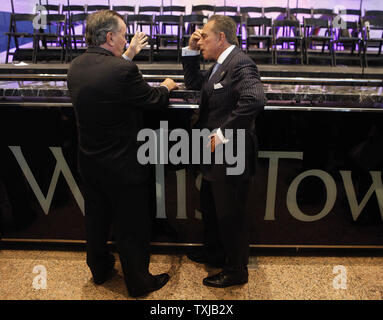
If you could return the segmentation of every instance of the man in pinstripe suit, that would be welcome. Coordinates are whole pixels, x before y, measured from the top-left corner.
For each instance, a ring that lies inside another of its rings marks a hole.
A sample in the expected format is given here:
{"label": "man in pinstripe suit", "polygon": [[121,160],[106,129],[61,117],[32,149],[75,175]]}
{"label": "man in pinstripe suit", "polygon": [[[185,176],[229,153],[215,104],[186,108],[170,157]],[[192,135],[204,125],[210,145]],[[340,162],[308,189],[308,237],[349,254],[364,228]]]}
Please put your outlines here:
{"label": "man in pinstripe suit", "polygon": [[[195,127],[202,129],[206,128],[213,132],[207,146],[213,154],[220,152],[229,147],[245,149],[236,154],[244,154],[244,168],[239,174],[233,175],[228,174],[229,165],[225,158],[223,163],[202,164],[200,167],[203,177],[200,195],[200,204],[204,226],[204,245],[203,250],[187,255],[192,261],[204,263],[223,268],[221,272],[203,280],[204,285],[215,287],[225,287],[247,283],[248,279],[249,234],[246,207],[247,194],[251,178],[254,174],[258,148],[257,139],[255,132],[255,121],[258,114],[263,110],[265,102],[264,94],[257,67],[251,59],[238,48],[238,40],[236,34],[236,26],[232,19],[226,16],[214,15],[209,20],[202,30],[197,29],[192,35],[187,48],[183,48],[182,56],[186,88],[202,91],[199,112],[199,118]],[[213,60],[217,62],[206,72],[200,71],[200,51],[206,60]],[[244,141],[238,141],[239,129],[245,130]]]}

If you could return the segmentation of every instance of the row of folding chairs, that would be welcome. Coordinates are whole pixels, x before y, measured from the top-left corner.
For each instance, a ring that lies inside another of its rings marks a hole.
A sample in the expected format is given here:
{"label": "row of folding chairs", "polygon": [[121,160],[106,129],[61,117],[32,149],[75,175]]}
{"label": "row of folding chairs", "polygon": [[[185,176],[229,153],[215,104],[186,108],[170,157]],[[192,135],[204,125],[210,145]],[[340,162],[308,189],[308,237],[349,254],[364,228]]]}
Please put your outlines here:
{"label": "row of folding chairs", "polygon": [[247,33],[245,48],[247,53],[260,57],[270,57],[275,65],[279,58],[295,58],[302,64],[310,64],[310,59],[317,58],[329,60],[331,65],[337,65],[338,59],[347,60],[355,60],[362,66],[368,66],[369,60],[382,60],[381,50],[383,43],[383,17],[379,18],[375,17],[356,21],[347,21],[343,20],[331,21],[326,19],[304,18],[303,26],[295,19],[272,20],[268,18],[249,18],[246,22],[246,26],[247,30],[255,30],[254,34]]}
{"label": "row of folding chairs", "polygon": [[[320,57],[330,60],[332,64],[336,65],[337,51],[350,51],[349,59],[358,59],[367,66],[369,57],[380,59],[383,34],[383,16],[353,22],[340,20],[332,21],[326,19],[304,18],[303,26],[297,19],[285,19],[281,20],[262,17],[258,18],[244,18],[240,16],[231,16],[237,25],[237,33],[239,42],[244,50],[259,57],[263,55],[270,56],[274,64],[278,62],[278,53],[285,57],[290,50],[303,63],[309,64],[311,50],[318,56],[317,48],[320,47]],[[85,40],[84,36],[87,14],[71,14],[68,19],[66,15],[54,14],[45,15],[47,29],[35,29],[33,33],[17,32],[17,22],[24,21],[36,21],[36,15],[20,14],[12,14],[8,35],[6,63],[8,63],[11,39],[14,39],[16,48],[19,49],[18,38],[31,38],[33,42],[32,61],[36,62],[41,49],[48,49],[49,42],[61,50],[61,61],[71,61],[73,49],[77,49],[78,45],[85,46]],[[206,22],[207,16],[195,14],[189,15],[161,15],[157,16],[138,14],[126,14],[124,18],[128,28],[128,41],[137,30],[146,31],[150,37],[149,59],[151,63],[154,50],[160,50],[161,44],[167,42],[176,46],[177,52],[181,52],[179,47],[187,45],[191,33]],[[374,55],[369,55],[368,48],[373,49]],[[81,32],[76,31],[80,26]]]}
{"label": "row of folding chairs", "polygon": [[[317,9],[311,8],[294,8],[271,6],[273,7],[251,6],[219,6],[200,4],[202,5],[192,5],[191,10],[191,14],[196,13],[207,15],[209,16],[213,14],[229,14],[227,15],[244,14],[255,15],[264,17],[268,17],[269,14],[280,14],[289,20],[293,16],[299,18],[299,15],[303,15],[308,18],[317,18],[321,16],[334,17],[340,14],[341,16],[348,15],[362,17],[362,11],[355,9],[340,9],[336,12],[332,9],[321,8]],[[46,4],[44,6],[49,15],[51,13],[57,14],[80,13],[91,13],[98,10],[111,9],[124,14],[128,13],[133,14],[140,14],[150,12],[157,15],[162,14],[186,14],[186,6],[145,6],[111,5],[54,5]],[[383,15],[383,11],[377,10],[364,10],[364,16],[366,17]]]}

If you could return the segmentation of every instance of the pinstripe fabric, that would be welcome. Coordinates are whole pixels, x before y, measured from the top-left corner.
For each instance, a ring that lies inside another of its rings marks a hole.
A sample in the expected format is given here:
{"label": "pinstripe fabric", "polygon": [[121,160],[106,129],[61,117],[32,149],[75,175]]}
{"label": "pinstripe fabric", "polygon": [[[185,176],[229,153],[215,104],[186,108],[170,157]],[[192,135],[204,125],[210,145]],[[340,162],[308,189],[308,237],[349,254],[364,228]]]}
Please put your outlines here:
{"label": "pinstripe fabric", "polygon": [[[185,84],[188,89],[201,90],[201,97],[199,115],[199,119],[196,125],[197,128],[207,128],[210,130],[220,128],[226,138],[230,138],[225,133],[225,129],[246,129],[246,154],[250,154],[257,153],[258,146],[255,131],[255,121],[258,114],[263,110],[265,103],[265,97],[262,83],[261,83],[257,67],[253,60],[236,47],[229,55],[210,79],[212,68],[205,72],[201,71],[199,65],[199,56],[186,56],[182,58],[185,80]],[[220,88],[214,90],[214,84]]]}

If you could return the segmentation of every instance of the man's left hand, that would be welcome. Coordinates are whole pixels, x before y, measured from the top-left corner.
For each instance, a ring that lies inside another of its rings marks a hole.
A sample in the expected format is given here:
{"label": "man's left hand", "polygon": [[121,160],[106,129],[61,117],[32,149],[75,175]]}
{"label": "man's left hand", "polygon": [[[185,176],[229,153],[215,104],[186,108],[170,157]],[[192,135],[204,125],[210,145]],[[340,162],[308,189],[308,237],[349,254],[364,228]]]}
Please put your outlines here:
{"label": "man's left hand", "polygon": [[218,133],[215,133],[208,136],[210,139],[207,145],[207,147],[211,147],[211,152],[214,152],[215,150],[219,145],[223,143],[222,141],[217,134]]}
{"label": "man's left hand", "polygon": [[148,43],[148,38],[145,33],[141,32],[136,32],[136,33],[132,39],[127,50],[126,50],[124,54],[130,58],[132,60]]}

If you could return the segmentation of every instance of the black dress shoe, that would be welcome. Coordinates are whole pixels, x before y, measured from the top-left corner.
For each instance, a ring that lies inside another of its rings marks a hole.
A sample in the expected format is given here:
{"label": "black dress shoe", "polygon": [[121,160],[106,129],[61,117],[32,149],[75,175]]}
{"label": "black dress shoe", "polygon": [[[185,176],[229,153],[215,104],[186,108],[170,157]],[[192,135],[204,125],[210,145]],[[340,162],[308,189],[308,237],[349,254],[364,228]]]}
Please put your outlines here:
{"label": "black dress shoe", "polygon": [[164,274],[156,275],[154,277],[155,284],[150,288],[144,291],[139,292],[135,292],[131,293],[130,291],[130,296],[133,297],[137,297],[144,296],[150,293],[158,290],[165,286],[168,281],[169,281],[170,277],[167,273],[162,273]]}
{"label": "black dress shoe", "polygon": [[113,254],[109,254],[108,258],[108,262],[106,271],[101,273],[93,274],[93,281],[96,285],[100,285],[102,284],[115,275],[116,272],[114,272],[115,258]]}
{"label": "black dress shoe", "polygon": [[230,272],[223,271],[213,276],[207,277],[203,279],[203,284],[206,286],[221,288],[224,288],[235,285],[240,285],[244,284],[248,282],[248,271],[244,271]]}
{"label": "black dress shoe", "polygon": [[193,261],[199,263],[207,264],[213,267],[220,268],[222,268],[224,264],[224,258],[217,258],[210,254],[205,250],[201,250],[203,251],[198,251],[192,252],[188,254],[187,255],[188,258]]}

